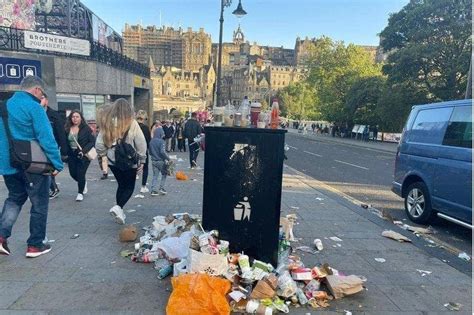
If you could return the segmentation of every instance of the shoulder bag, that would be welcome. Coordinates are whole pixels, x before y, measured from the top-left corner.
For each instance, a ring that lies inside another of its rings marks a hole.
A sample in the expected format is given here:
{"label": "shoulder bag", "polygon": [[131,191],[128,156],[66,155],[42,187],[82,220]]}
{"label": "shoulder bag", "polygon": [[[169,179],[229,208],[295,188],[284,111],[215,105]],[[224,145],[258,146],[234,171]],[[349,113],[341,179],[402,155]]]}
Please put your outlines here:
{"label": "shoulder bag", "polygon": [[34,140],[29,141],[27,140],[17,140],[12,137],[8,121],[8,114],[7,107],[5,102],[0,102],[0,114],[3,122],[9,145],[10,163],[12,167],[22,170],[28,173],[37,174],[45,174],[54,171],[54,167],[45,154],[38,141]]}
{"label": "shoulder bag", "polygon": [[[83,155],[87,158],[87,159],[91,161],[97,158],[97,152],[95,148],[96,147],[92,147],[88,152]],[[77,145],[80,151],[83,152],[83,150],[75,136],[73,134],[73,138]]]}

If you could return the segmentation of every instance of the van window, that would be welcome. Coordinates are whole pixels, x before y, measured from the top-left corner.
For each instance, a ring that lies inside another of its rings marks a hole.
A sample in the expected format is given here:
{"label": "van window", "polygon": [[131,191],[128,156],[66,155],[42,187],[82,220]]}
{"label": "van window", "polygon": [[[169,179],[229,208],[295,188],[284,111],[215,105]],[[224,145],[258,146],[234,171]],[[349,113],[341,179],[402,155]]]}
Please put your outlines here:
{"label": "van window", "polygon": [[453,112],[452,116],[449,122],[443,142],[443,145],[459,147],[472,148],[472,111],[470,106],[463,106],[461,107],[456,107]]}
{"label": "van window", "polygon": [[407,140],[407,141],[412,142],[426,143],[433,144],[441,144],[443,137],[445,128],[450,117],[453,107],[444,107],[442,108],[437,108],[422,110],[419,111],[412,126],[411,131]]}

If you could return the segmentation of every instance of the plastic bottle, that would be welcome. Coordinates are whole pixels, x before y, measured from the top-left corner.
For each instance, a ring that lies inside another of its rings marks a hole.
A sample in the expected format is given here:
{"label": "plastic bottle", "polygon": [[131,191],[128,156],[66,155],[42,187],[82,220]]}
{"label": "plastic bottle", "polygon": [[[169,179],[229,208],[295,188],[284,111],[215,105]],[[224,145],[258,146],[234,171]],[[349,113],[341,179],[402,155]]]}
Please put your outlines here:
{"label": "plastic bottle", "polygon": [[228,127],[232,127],[234,124],[234,116],[235,112],[234,105],[233,107],[229,101],[224,110],[224,125]]}
{"label": "plastic bottle", "polygon": [[308,300],[302,289],[298,288],[296,292],[297,297],[300,304],[303,305],[304,305],[308,303]]}
{"label": "plastic bottle", "polygon": [[271,115],[270,125],[271,129],[278,129],[279,121],[279,106],[277,101],[275,99],[272,104]]}
{"label": "plastic bottle", "polygon": [[250,114],[250,103],[248,100],[248,99],[246,95],[241,105],[239,110],[242,116],[241,117],[240,125],[241,127],[246,128],[249,126]]}
{"label": "plastic bottle", "polygon": [[265,112],[261,111],[258,117],[257,128],[266,128],[267,126],[267,114]]}

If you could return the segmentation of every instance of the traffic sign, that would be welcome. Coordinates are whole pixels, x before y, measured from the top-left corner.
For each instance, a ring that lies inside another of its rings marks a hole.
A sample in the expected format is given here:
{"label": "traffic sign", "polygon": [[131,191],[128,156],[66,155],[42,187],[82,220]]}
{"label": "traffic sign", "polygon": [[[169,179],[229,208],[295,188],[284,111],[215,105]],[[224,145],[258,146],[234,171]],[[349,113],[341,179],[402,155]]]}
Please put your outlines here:
{"label": "traffic sign", "polygon": [[33,60],[13,58],[0,57],[0,84],[6,84],[19,85],[24,77],[31,75],[41,77],[41,62],[37,60]]}

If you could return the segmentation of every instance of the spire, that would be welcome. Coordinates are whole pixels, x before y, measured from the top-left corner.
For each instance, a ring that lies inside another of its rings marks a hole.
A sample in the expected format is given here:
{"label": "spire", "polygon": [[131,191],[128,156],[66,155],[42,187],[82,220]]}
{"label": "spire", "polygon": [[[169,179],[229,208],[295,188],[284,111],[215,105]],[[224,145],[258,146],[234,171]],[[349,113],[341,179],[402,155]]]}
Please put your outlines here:
{"label": "spire", "polygon": [[238,27],[233,33],[233,42],[237,44],[239,44],[244,43],[245,39],[244,33],[242,31],[239,23]]}
{"label": "spire", "polygon": [[151,56],[149,56],[148,67],[150,68],[150,72],[157,72],[157,69],[154,64],[153,60]]}

